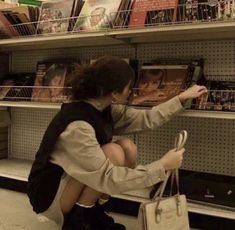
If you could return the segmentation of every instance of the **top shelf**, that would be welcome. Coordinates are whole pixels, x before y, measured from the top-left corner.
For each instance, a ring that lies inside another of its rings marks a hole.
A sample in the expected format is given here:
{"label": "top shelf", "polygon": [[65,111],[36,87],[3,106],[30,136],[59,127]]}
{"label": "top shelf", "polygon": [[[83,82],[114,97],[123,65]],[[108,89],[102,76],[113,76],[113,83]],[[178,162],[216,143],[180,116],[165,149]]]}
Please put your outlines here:
{"label": "top shelf", "polygon": [[2,51],[38,49],[45,48],[62,48],[86,46],[118,45],[123,44],[136,44],[156,42],[173,42],[186,41],[207,40],[234,39],[235,35],[235,21],[216,21],[214,22],[204,22],[198,23],[194,22],[181,24],[167,25],[163,25],[151,27],[140,28],[112,29],[107,30],[90,32],[68,33],[49,35],[42,35],[3,39],[0,40],[0,48]]}

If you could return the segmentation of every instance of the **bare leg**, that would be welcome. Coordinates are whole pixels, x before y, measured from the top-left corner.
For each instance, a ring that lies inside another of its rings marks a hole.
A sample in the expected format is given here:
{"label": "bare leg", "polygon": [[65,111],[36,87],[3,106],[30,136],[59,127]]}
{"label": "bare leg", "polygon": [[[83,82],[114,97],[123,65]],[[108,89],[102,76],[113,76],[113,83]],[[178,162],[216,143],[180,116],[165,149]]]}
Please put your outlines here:
{"label": "bare leg", "polygon": [[[74,179],[70,179],[70,180],[67,185],[62,194],[60,204],[61,202],[61,208],[63,213],[65,214],[69,212],[72,208],[76,202],[78,202],[86,206],[90,206],[94,204],[100,197],[102,193],[96,191],[88,187]],[[125,162],[125,156],[123,151],[120,145],[113,143],[112,143],[102,146],[102,148],[107,158],[109,158],[111,162],[115,164],[115,165],[124,166]]]}
{"label": "bare leg", "polygon": [[85,187],[84,184],[83,184],[72,178],[68,181],[68,182],[62,194],[60,201],[61,209],[63,213],[63,214],[67,214],[72,208],[77,201],[81,195]]}

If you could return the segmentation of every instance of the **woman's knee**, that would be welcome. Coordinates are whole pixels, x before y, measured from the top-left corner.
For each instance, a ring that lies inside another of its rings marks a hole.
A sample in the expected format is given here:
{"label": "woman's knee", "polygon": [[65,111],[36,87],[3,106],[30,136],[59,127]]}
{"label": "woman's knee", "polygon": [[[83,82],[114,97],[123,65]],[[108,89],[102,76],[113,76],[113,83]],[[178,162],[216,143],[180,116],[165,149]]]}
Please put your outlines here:
{"label": "woman's knee", "polygon": [[102,149],[106,157],[115,165],[120,166],[124,166],[125,162],[125,155],[123,150],[121,146],[115,143],[109,143],[102,146]]}
{"label": "woman's knee", "polygon": [[137,157],[137,147],[133,141],[127,138],[123,138],[125,139],[121,139],[116,142],[117,144],[121,146],[125,154],[126,159],[132,162],[133,164],[136,161]]}

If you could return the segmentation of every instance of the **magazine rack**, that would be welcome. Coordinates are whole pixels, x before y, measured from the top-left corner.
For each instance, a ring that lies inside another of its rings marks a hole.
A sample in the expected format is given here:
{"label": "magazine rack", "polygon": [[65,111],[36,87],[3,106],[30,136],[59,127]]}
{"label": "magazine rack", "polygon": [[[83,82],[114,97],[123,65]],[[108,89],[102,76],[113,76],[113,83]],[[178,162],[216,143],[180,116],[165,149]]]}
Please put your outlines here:
{"label": "magazine rack", "polygon": [[[130,10],[113,12],[108,15],[93,15],[73,17],[48,20],[25,23],[11,25],[10,27],[5,27],[5,30],[10,32],[10,37],[32,37],[71,34],[97,32],[107,32],[119,29],[131,29],[135,28],[158,27],[191,24],[197,25],[203,23],[230,22],[235,20],[235,12],[231,11],[227,12],[223,9],[220,10],[220,4],[217,2],[210,5],[205,3],[191,3],[178,5],[174,12],[172,8],[168,9],[164,9],[157,11],[151,11],[147,12],[140,9],[136,10]],[[138,22],[131,23],[130,21],[133,14],[142,16],[143,14],[147,14],[146,20],[142,23]],[[79,22],[85,22],[85,25],[79,27]],[[100,26],[100,21],[102,22],[102,26]]]}
{"label": "magazine rack", "polygon": [[[72,87],[59,87],[39,86],[41,87],[35,86],[0,86],[0,100],[7,101],[27,101],[40,102],[61,103],[68,102],[70,98],[71,97],[67,94],[71,88]],[[55,96],[51,97],[51,93],[55,92]]]}
{"label": "magazine rack", "polygon": [[[194,100],[188,103],[186,107],[188,109],[202,110],[217,111],[226,111],[235,112],[235,90],[218,90],[214,89],[216,90],[208,90],[208,93],[203,96],[197,100]],[[133,95],[132,101],[129,102],[129,105],[138,108],[150,108],[153,106],[160,104],[174,96],[178,95],[179,92],[184,90],[177,90],[173,91],[161,89],[153,89],[148,93],[144,94],[144,95],[140,93],[142,89],[138,88],[134,88],[133,91],[134,97]]]}
{"label": "magazine rack", "polygon": [[[0,101],[9,101],[14,102],[18,101],[25,102],[40,102],[59,103],[65,103],[70,101],[70,97],[69,93],[72,87],[67,87],[31,86],[6,86],[0,85]],[[235,111],[235,90],[208,90],[207,94],[195,101],[190,102],[187,108],[190,109],[202,110],[223,111]],[[182,89],[170,90],[152,88],[148,88],[148,93],[142,94],[143,88],[133,88],[132,92],[133,96],[127,104],[136,108],[150,108],[153,106],[160,104],[176,95],[185,90]],[[50,92],[54,92],[58,91],[61,95],[55,97],[50,96]],[[134,100],[138,98],[140,100]]]}

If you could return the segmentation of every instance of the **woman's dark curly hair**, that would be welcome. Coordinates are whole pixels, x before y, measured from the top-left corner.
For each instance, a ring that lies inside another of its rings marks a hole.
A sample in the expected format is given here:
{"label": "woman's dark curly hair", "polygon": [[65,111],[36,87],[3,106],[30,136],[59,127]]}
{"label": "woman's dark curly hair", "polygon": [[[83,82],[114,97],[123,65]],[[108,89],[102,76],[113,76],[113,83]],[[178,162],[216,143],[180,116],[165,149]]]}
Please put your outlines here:
{"label": "woman's dark curly hair", "polygon": [[119,58],[110,56],[99,57],[95,62],[90,65],[85,67],[81,67],[81,71],[75,74],[71,83],[72,87],[72,94],[73,100],[82,100],[86,99],[97,98],[108,95],[113,92],[117,92],[121,93],[128,84],[134,82],[135,74],[132,68],[123,60]]}

